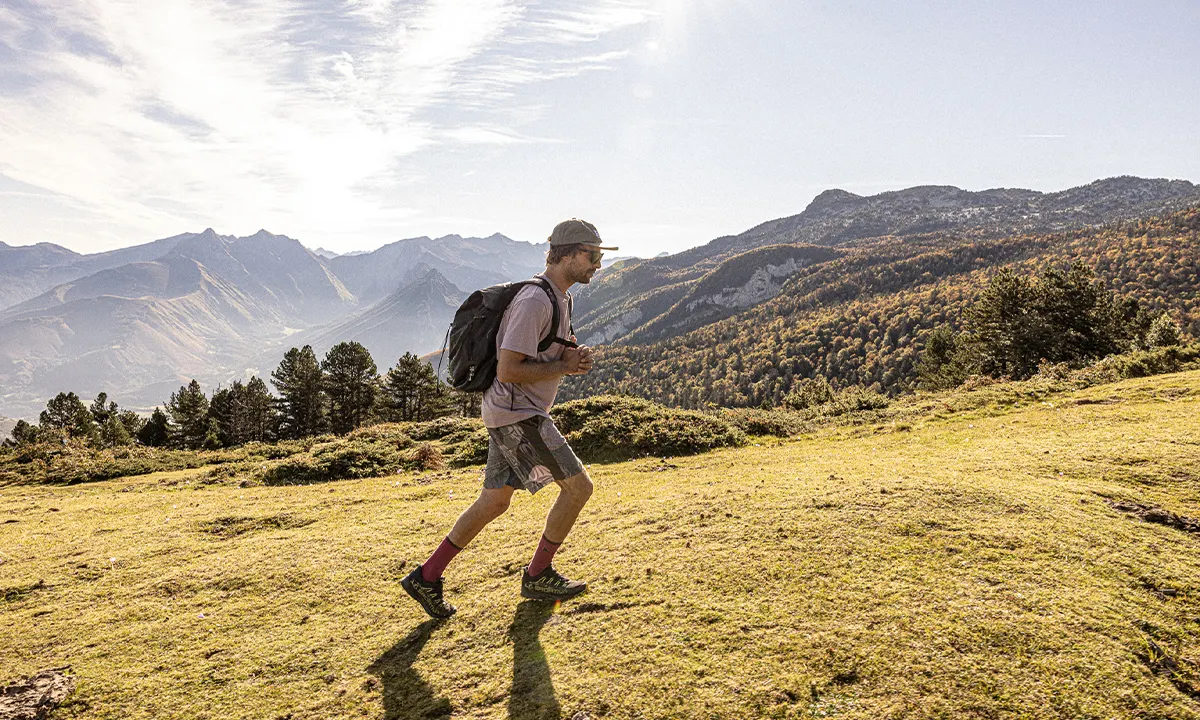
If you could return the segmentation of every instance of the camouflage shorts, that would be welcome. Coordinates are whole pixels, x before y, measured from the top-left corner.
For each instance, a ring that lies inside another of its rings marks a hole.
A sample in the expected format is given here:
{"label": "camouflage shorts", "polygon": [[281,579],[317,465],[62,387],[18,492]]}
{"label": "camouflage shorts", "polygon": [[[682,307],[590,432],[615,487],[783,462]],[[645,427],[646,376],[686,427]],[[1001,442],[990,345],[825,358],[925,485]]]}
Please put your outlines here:
{"label": "camouflage shorts", "polygon": [[584,472],[582,464],[551,419],[543,416],[534,416],[513,424],[488,429],[490,440],[484,479],[484,488],[496,489],[506,486],[522,488],[534,493],[554,480],[562,480]]}

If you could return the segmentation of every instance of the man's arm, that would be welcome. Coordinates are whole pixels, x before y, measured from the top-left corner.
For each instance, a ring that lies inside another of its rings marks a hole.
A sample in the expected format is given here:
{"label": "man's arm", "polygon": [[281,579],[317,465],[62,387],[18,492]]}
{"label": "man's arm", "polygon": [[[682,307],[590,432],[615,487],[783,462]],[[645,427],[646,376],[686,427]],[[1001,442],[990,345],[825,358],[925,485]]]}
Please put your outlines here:
{"label": "man's arm", "polygon": [[546,362],[538,362],[533,358],[512,350],[501,349],[498,356],[497,377],[501,382],[512,383],[526,383],[560,377],[565,375],[582,374],[590,370],[592,366],[591,355],[576,348],[565,348],[562,357],[558,360]]}

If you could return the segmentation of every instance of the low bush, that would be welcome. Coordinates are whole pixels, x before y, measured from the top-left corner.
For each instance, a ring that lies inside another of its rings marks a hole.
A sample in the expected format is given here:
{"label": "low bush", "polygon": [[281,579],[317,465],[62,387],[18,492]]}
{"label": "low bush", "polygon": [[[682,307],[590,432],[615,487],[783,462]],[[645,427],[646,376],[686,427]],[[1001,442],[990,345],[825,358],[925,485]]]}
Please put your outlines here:
{"label": "low bush", "polygon": [[749,435],[788,437],[804,432],[810,425],[800,413],[780,409],[768,410],[752,408],[724,408],[716,411],[717,417],[733,424]]}
{"label": "low bush", "polygon": [[1170,346],[1110,356],[1100,360],[1088,367],[1073,373],[1071,379],[1088,386],[1127,379],[1182,371],[1200,364],[1200,343],[1187,346]]}
{"label": "low bush", "polygon": [[454,450],[449,463],[453,467],[462,467],[485,463],[487,459],[489,443],[489,434],[485,428],[479,428],[467,436],[454,446]]}
{"label": "low bush", "polygon": [[413,438],[405,431],[412,423],[384,423],[360,428],[348,434],[345,439],[349,441],[361,440],[366,442],[390,444],[398,449],[404,449],[413,446]]}
{"label": "low bush", "polygon": [[746,441],[745,433],[733,424],[718,417],[700,412],[671,409],[643,399],[623,396],[599,396],[566,403],[554,409],[551,414],[574,450],[585,461],[610,462],[645,456],[669,456],[693,454],[717,448],[743,445]]}
{"label": "low bush", "polygon": [[371,443],[360,439],[343,442],[326,443],[315,447],[310,454],[292,456],[273,466],[267,468],[263,473],[263,483],[267,485],[285,485],[308,484],[335,480],[381,476],[398,472],[405,464],[406,458],[393,446],[387,443]]}
{"label": "low bush", "polygon": [[451,443],[460,441],[470,434],[482,427],[482,422],[478,419],[449,416],[428,421],[415,423],[406,423],[407,427],[406,431],[413,440],[422,441],[440,440]]}
{"label": "low bush", "polygon": [[820,406],[833,401],[835,396],[834,392],[828,381],[824,376],[819,375],[810,379],[806,378],[796,382],[792,388],[783,400],[785,406],[799,410]]}
{"label": "low bush", "polygon": [[888,398],[876,392],[854,384],[838,392],[832,401],[822,406],[823,414],[833,416],[860,411],[882,409],[887,407],[889,403]]}
{"label": "low bush", "polygon": [[409,463],[416,467],[414,468],[422,471],[439,470],[444,468],[446,464],[442,451],[435,445],[427,442],[418,444],[409,456]]}

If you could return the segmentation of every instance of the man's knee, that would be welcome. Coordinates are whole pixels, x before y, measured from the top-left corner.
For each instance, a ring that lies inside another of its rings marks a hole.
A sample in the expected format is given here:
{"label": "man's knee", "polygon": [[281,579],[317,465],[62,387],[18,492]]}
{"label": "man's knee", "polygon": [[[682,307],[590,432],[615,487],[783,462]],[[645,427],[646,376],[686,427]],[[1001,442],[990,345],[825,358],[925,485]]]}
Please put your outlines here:
{"label": "man's knee", "polygon": [[503,514],[509,507],[511,500],[511,492],[495,491],[489,491],[485,490],[480,496],[476,502],[480,510],[488,516],[495,518]]}
{"label": "man's knee", "polygon": [[593,490],[593,484],[586,471],[563,480],[560,484],[564,492],[570,495],[573,500],[580,505],[586,503],[592,494]]}

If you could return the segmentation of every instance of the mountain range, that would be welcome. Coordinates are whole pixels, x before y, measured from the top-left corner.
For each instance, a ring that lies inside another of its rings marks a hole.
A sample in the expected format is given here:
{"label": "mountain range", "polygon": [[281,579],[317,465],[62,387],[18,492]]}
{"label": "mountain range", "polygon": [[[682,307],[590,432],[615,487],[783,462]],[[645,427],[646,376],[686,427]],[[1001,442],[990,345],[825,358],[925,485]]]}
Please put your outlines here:
{"label": "mountain range", "polygon": [[[262,230],[248,237],[222,236],[208,229],[104,253],[83,255],[50,243],[15,248],[0,242],[0,413],[32,418],[57,391],[73,390],[87,399],[102,390],[127,406],[148,409],[193,376],[208,388],[253,374],[268,376],[288,347],[311,343],[319,354],[342,340],[358,340],[369,348],[382,372],[404,352],[424,353],[440,348],[452,312],[471,289],[530,276],[543,267],[544,248],[496,234],[486,238],[420,237],[393,242],[368,253],[311,252],[294,239]],[[930,288],[1001,263],[1030,257],[1034,247],[1046,257],[1065,257],[1068,241],[1044,238],[1085,231],[1093,233],[1200,204],[1200,188],[1187,181],[1117,177],[1054,193],[1005,188],[972,192],[948,186],[922,186],[865,197],[837,189],[821,193],[799,214],[765,222],[737,235],[724,236],[678,254],[647,259],[625,258],[604,267],[587,286],[577,286],[575,328],[583,342],[602,347],[609,369],[569,381],[564,395],[616,389],[670,402],[668,367],[695,372],[753,355],[819,313],[853,313],[847,308],[882,294]],[[797,372],[810,372],[775,352],[752,376],[778,390]],[[698,403],[725,398],[734,405],[760,401],[764,385],[750,394],[694,390]],[[858,379],[892,390],[911,366],[898,367],[886,383],[872,374]],[[919,351],[923,324],[904,340]],[[656,377],[649,378],[647,368],[661,361]]]}
{"label": "mountain range", "polygon": [[[781,289],[786,279],[812,263],[800,257],[790,263],[775,250],[761,256],[746,255],[775,245],[808,246],[809,260],[816,259],[817,248],[825,248],[827,260],[877,238],[918,236],[934,233],[977,241],[1029,233],[1046,233],[1159,215],[1200,203],[1200,186],[1181,180],[1151,179],[1121,176],[1054,193],[1003,188],[972,192],[949,186],[921,186],[864,197],[838,189],[823,191],[799,214],[762,223],[738,235],[719,237],[705,244],[671,256],[623,262],[594,278],[591,284],[576,293],[576,333],[589,345],[618,342],[639,343],[672,336],[741,312],[750,297],[753,304],[767,300]],[[704,312],[693,318],[696,307]]]}
{"label": "mountain range", "polygon": [[210,228],[106,253],[82,255],[52,244],[0,247],[0,411],[18,417],[34,417],[49,396],[68,388],[87,398],[102,390],[130,407],[150,408],[193,376],[209,387],[253,374],[268,375],[289,346],[311,342],[319,353],[341,340],[358,340],[369,348],[384,371],[405,351],[426,352],[439,347],[450,317],[465,294],[458,287],[476,287],[526,277],[544,267],[543,249],[496,234],[487,238],[421,237],[394,242],[368,253],[321,257],[291,238],[262,230],[248,237],[222,236]]}

